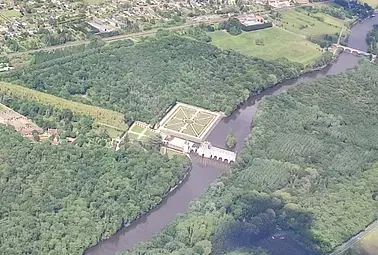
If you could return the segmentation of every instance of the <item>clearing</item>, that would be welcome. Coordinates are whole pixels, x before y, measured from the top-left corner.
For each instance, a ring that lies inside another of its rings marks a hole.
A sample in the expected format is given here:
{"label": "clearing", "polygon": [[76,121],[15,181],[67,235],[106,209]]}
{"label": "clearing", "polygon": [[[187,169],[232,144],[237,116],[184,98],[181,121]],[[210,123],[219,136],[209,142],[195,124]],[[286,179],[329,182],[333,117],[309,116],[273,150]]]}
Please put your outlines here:
{"label": "clearing", "polygon": [[282,24],[283,28],[291,32],[309,37],[320,38],[322,39],[325,34],[332,35],[340,32],[342,27],[344,26],[344,21],[332,17],[326,14],[320,13],[312,14],[311,12],[309,17],[308,12],[296,10],[291,10],[282,12]]}
{"label": "clearing", "polygon": [[174,136],[184,139],[197,142],[202,142],[210,132],[215,125],[224,117],[223,113],[214,112],[197,107],[181,103],[177,103],[159,123],[159,130]]}
{"label": "clearing", "polygon": [[33,133],[33,131],[37,131],[39,134],[43,133],[43,130],[34,123],[31,120],[15,111],[9,108],[4,105],[0,104],[0,124],[4,124],[13,126],[17,132],[19,132],[22,136],[27,137],[32,137]]}
{"label": "clearing", "polygon": [[[273,60],[279,58],[285,57],[291,61],[307,64],[321,56],[321,51],[319,47],[303,38],[301,36],[297,36],[280,28],[274,27],[258,31],[244,32],[241,35],[233,36],[224,31],[219,31],[208,33],[212,38],[212,43],[216,46],[225,49],[231,49],[249,55],[268,60]],[[262,40],[264,45],[261,46],[256,44],[256,40]]]}

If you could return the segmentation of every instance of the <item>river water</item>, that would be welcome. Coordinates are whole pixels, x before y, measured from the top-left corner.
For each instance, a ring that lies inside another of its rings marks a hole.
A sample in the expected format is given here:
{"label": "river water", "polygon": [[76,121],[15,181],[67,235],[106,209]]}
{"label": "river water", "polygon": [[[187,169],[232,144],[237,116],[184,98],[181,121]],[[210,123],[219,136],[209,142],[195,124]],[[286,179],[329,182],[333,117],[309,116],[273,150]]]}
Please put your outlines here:
{"label": "river water", "polygon": [[[224,164],[192,156],[193,164],[193,168],[190,174],[187,178],[178,188],[165,198],[161,204],[147,214],[143,216],[128,227],[124,227],[111,237],[86,250],[85,255],[113,255],[117,252],[122,252],[133,247],[137,243],[149,240],[171,222],[178,214],[187,212],[190,202],[199,197],[213,181],[221,175],[227,168]],[[296,79],[286,81],[272,88],[269,88],[259,95],[252,97],[230,116],[226,118],[216,126],[207,139],[216,146],[225,148],[225,140],[230,131],[236,132],[237,140],[236,151],[241,151],[245,140],[251,130],[252,119],[256,112],[259,101],[265,96],[276,95],[288,89],[306,81],[310,81],[325,77],[327,75],[337,74],[355,66],[358,63],[359,57],[346,53],[342,53],[336,61],[331,65],[319,71],[308,73],[303,75]],[[352,29],[349,39],[348,46],[354,48],[367,51],[365,39],[367,31],[371,29],[374,24],[378,24],[378,16],[355,25]]]}

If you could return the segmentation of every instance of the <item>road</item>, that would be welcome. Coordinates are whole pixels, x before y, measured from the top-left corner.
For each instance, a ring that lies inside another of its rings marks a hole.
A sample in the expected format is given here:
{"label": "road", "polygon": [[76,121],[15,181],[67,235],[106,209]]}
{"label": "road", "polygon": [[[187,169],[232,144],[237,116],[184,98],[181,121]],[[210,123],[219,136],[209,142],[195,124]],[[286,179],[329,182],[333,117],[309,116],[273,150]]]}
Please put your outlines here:
{"label": "road", "polygon": [[[85,40],[79,41],[71,42],[59,45],[46,47],[38,49],[25,51],[21,52],[8,53],[7,56],[10,57],[14,57],[26,54],[28,54],[40,51],[51,51],[56,49],[60,49],[68,47],[75,46],[83,44],[88,44],[91,40]],[[195,21],[189,21],[185,24],[171,27],[165,29],[170,30],[178,30],[189,27],[194,25],[203,24],[208,24],[219,23],[228,20],[228,17],[221,17],[207,20]],[[149,36],[155,35],[158,29],[154,29],[152,30],[146,31],[129,34],[115,36],[101,39],[107,41],[115,41],[119,40]],[[326,1],[313,3],[308,3],[300,5],[293,6],[270,10],[268,11],[256,12],[253,14],[262,15],[268,14],[272,11],[284,11],[294,9],[303,6],[309,6],[318,5],[326,3],[333,2],[333,0]]]}
{"label": "road", "polygon": [[[83,41],[79,41],[71,42],[59,45],[46,47],[39,49],[20,52],[8,53],[8,57],[13,57],[21,55],[26,54],[32,53],[40,51],[52,51],[52,50],[64,48],[83,44],[87,44],[91,41],[90,40],[87,40]],[[126,39],[135,38],[154,35],[158,30],[159,29],[155,29],[147,31],[146,31],[129,34],[115,36],[111,37],[104,38],[101,40],[108,41],[114,41]],[[209,21],[193,22],[189,22],[185,24],[168,28],[166,29],[169,30],[177,30],[189,27],[197,24],[204,23],[206,24],[222,22],[228,19],[229,18],[216,18],[218,19],[207,20]]]}
{"label": "road", "polygon": [[368,234],[373,230],[378,227],[378,219],[371,224],[362,232],[361,232],[350,239],[348,241],[338,248],[333,252],[329,255],[339,255],[346,251]]}

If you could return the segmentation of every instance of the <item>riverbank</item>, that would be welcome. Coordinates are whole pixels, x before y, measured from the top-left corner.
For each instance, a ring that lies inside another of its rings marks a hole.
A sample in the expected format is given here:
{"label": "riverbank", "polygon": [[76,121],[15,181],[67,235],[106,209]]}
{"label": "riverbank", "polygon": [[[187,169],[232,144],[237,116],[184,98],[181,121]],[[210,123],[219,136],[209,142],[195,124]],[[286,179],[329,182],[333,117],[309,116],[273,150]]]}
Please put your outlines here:
{"label": "riverbank", "polygon": [[[203,164],[199,157],[192,157],[193,162],[193,166],[191,174],[185,176],[185,180],[175,186],[174,190],[170,191],[163,200],[154,208],[149,211],[144,213],[138,218],[123,228],[119,229],[116,234],[108,239],[101,241],[95,246],[90,248],[85,251],[85,255],[107,255],[114,254],[118,251],[124,251],[131,248],[142,239],[145,241],[151,238],[157,233],[161,231],[168,223],[176,217],[178,213],[184,213],[192,200],[199,197],[204,190],[208,186],[225,171],[218,166]],[[278,84],[250,97],[248,101],[242,104],[229,116],[219,123],[211,133],[208,139],[211,143],[221,148],[225,148],[225,142],[218,137],[227,138],[223,134],[228,133],[230,129],[230,122],[232,123],[235,115],[241,111],[246,112],[251,109],[243,108],[255,100],[261,100],[265,95],[273,94],[277,91],[281,92],[286,89],[287,83],[290,86],[300,83],[306,75],[310,77],[318,75],[319,71],[309,71],[296,78]],[[237,135],[238,142],[234,150],[239,150],[243,147],[244,139],[249,134],[250,126],[251,121],[247,121],[242,120],[243,123],[233,124],[231,130],[235,130],[234,125],[241,128],[248,134],[242,135]],[[321,71],[331,68],[333,64],[324,66]],[[253,114],[258,105],[254,105],[252,110]],[[237,128],[237,134],[241,134]],[[172,211],[170,205],[174,206]],[[154,225],[148,224],[152,221]],[[218,135],[219,130],[222,135]],[[228,131],[221,131],[225,129]]]}
{"label": "riverbank", "polygon": [[[131,225],[137,221],[142,217],[146,215],[155,209],[164,202],[164,200],[176,190],[187,178],[190,174],[191,171],[193,167],[192,163],[192,159],[189,157],[189,162],[185,167],[183,171],[183,176],[179,178],[179,179],[175,185],[171,187],[165,192],[161,198],[160,202],[159,202],[147,210],[142,212],[134,219],[125,223],[126,222],[122,222],[119,229],[113,234],[111,236],[103,238],[102,233],[100,238],[94,246],[108,239],[112,236],[116,234],[122,229],[130,227]],[[85,252],[82,254],[86,254],[86,250]]]}
{"label": "riverbank", "polygon": [[[186,212],[189,206],[190,202],[202,195],[204,190],[225,171],[213,165],[208,165],[200,164],[200,158],[193,158],[193,168],[191,173],[185,181],[155,209],[145,216],[142,217],[128,228],[121,230],[115,235],[98,245],[87,250],[86,255],[113,255],[117,252],[123,252],[132,247],[137,243],[147,241],[162,230],[162,229],[176,218],[177,214]],[[331,64],[321,70],[304,74],[295,79],[288,80],[265,90],[258,95],[252,96],[229,116],[223,119],[209,135],[208,140],[215,146],[222,148],[225,146],[225,141],[227,134],[231,131],[235,132],[237,140],[237,144],[235,150],[240,151],[244,145],[245,138],[250,134],[252,120],[255,115],[259,101],[265,96],[276,95],[281,93],[289,88],[294,87],[306,81],[314,80],[322,78],[328,75],[342,72],[357,65],[359,58],[351,54],[341,53],[339,57]],[[360,36],[359,45],[349,45],[354,48],[362,48],[366,41]],[[358,23],[356,28],[352,28],[352,36],[358,30],[364,29]],[[378,17],[374,20],[360,24],[368,27],[370,23],[378,22]]]}

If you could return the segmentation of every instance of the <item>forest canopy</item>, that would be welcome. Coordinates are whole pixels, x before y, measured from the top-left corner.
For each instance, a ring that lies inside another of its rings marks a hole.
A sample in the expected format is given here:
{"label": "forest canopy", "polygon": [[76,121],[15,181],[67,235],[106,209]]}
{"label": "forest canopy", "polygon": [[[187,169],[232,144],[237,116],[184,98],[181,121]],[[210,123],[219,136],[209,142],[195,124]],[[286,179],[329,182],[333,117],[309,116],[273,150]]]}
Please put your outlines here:
{"label": "forest canopy", "polygon": [[378,217],[378,103],[378,67],[369,63],[364,63],[354,70],[320,80],[303,84],[282,94],[264,99],[260,104],[253,122],[252,132],[230,176],[224,176],[215,182],[199,200],[192,202],[189,212],[175,221],[149,242],[141,244],[125,254],[215,254],[240,253],[240,249],[251,250],[251,254],[266,254],[264,250],[259,250],[259,245],[268,250],[273,246],[264,246],[264,239],[271,240],[270,235],[276,232],[278,228],[301,237],[300,241],[313,249],[322,253],[329,253],[339,245],[363,229]]}
{"label": "forest canopy", "polygon": [[12,72],[2,77],[2,79],[44,92],[125,113],[125,119],[127,123],[137,120],[155,123],[172,103],[179,101],[196,105],[212,110],[223,111],[229,114],[242,102],[246,100],[252,93],[257,93],[268,87],[286,79],[296,77],[303,68],[301,64],[290,62],[284,59],[277,61],[267,61],[247,56],[231,51],[225,51],[205,43],[173,35],[169,35],[147,40],[134,45],[128,41],[119,42],[103,46],[63,50],[58,50],[52,53],[37,53],[34,57],[34,64],[22,70]]}
{"label": "forest canopy", "polygon": [[11,128],[0,125],[0,253],[9,255],[30,254],[63,255],[82,254],[86,248],[95,244],[98,240],[111,236],[124,224],[128,223],[158,204],[166,192],[178,183],[190,166],[186,157],[175,157],[171,159],[154,152],[148,151],[137,145],[131,145],[116,152],[105,148],[101,146],[79,147],[68,144],[63,144],[56,146],[46,143],[33,143],[22,137]]}

